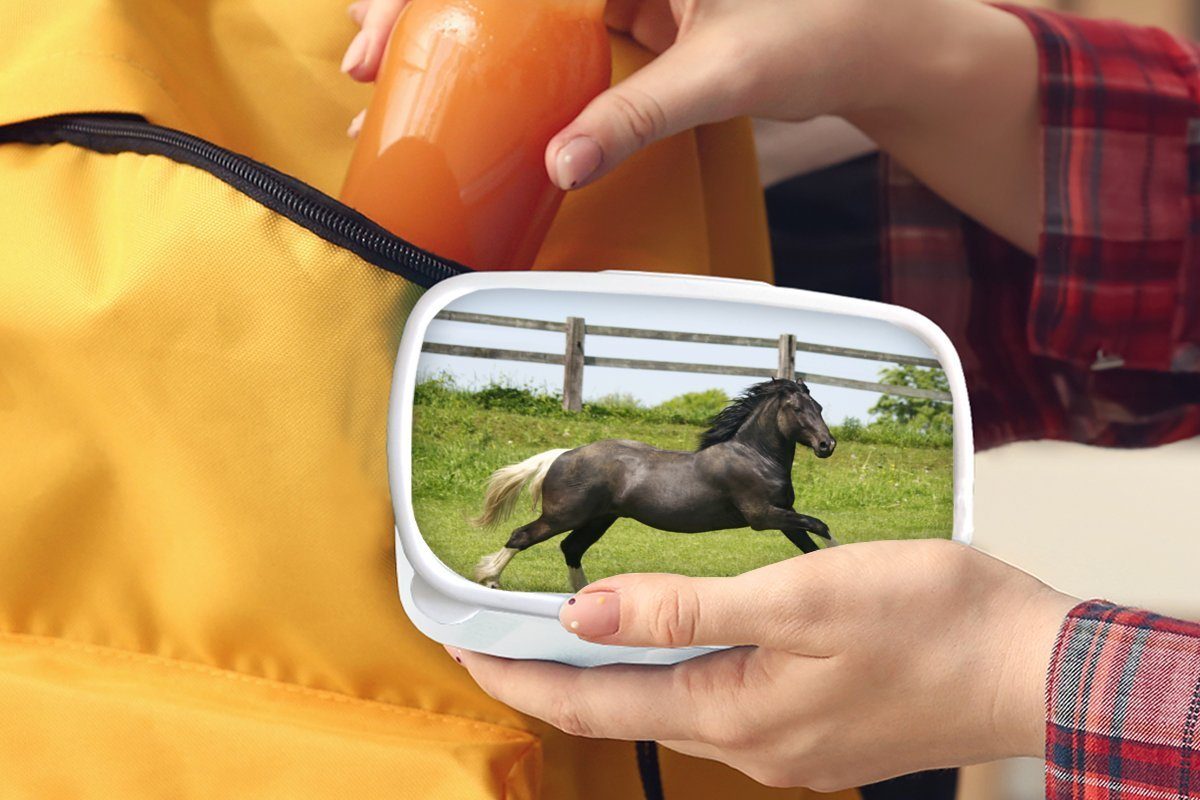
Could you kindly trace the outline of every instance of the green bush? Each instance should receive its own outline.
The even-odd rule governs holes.
[[[876,421],[860,429],[855,441],[870,444],[884,444],[912,448],[948,448],[952,446],[952,436],[950,431],[939,429],[926,432],[919,427],[886,421]]]
[[[418,381],[414,391],[414,405],[428,405],[443,404],[458,400],[464,393],[457,388],[453,376],[444,373]]]
[[[617,392],[601,397],[589,404],[614,411],[640,411],[645,409],[633,394]]]
[[[831,427],[831,432],[836,440],[841,441],[860,441],[864,435],[864,427],[862,421],[855,417],[849,417],[843,421],[841,425]]]
[[[520,413],[542,415],[561,411],[561,397],[535,391],[530,388],[500,385],[490,385],[473,394],[472,398],[479,407],[490,410],[502,410]]]
[[[665,401],[654,408],[658,414],[689,424],[707,425],[730,401],[728,395],[720,389],[712,389],[704,391],[686,393]]]
[[[442,374],[426,378],[417,384],[413,402],[419,406],[461,409],[465,412],[479,409],[501,411],[562,421],[619,419],[648,424],[668,424],[704,427],[730,402],[728,396],[720,389],[685,393],[648,409],[627,393],[616,393],[585,404],[580,414],[563,411],[561,395],[533,386],[496,382],[474,391],[458,386],[452,376]],[[858,418],[848,418],[840,425],[830,427],[836,440],[908,447],[940,448],[952,446],[951,434],[948,426],[915,424],[888,419],[879,419],[865,425]]]

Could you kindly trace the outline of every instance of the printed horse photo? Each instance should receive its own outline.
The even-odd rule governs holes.
[[[836,545],[825,522],[794,511],[795,495],[791,474],[797,445],[810,448],[819,459],[832,456],[836,444],[821,414],[822,409],[803,382],[777,378],[749,387],[716,416],[694,452],[662,450],[639,441],[610,439],[567,450],[550,450],[494,472],[486,487],[483,512],[473,523],[486,528],[509,517],[526,485],[541,516],[515,529],[502,549],[481,559],[474,570],[475,581],[497,589],[501,573],[517,553],[569,531],[561,545],[571,585],[576,592],[588,583],[582,568],[582,556],[619,518],[629,518],[666,532],[695,533],[748,527],[756,531],[778,530],[805,554],[819,549],[812,534]]]

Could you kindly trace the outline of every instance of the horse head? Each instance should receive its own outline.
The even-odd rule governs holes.
[[[807,387],[803,382],[793,381],[779,381],[780,389],[777,395],[778,400],[776,415],[780,431],[791,441],[810,448],[818,458],[829,458],[837,445],[822,416],[822,407],[811,395]]]
[[[702,436],[698,450],[702,450],[731,440],[738,436],[761,436],[768,430],[776,431],[789,442],[809,447],[819,458],[828,458],[833,452],[836,444],[821,415],[822,408],[811,396],[805,384],[793,380],[773,379],[753,385],[745,390],[714,418],[710,427]]]

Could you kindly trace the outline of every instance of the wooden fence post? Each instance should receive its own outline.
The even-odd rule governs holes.
[[[576,317],[568,317],[566,321],[564,365],[563,398],[563,410],[576,414],[582,410],[584,359],[585,319]]]
[[[781,379],[794,380],[796,375],[795,366],[796,339],[794,334],[783,334],[779,337],[778,354],[778,368],[776,377]]]

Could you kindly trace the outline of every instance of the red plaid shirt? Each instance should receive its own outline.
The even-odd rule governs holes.
[[[959,214],[894,165],[889,165],[885,209],[885,299],[922,311],[945,328],[964,359],[980,449],[1022,439],[1062,439],[1102,445],[1146,446],[1200,436],[1200,49],[1157,30],[1004,6],[1027,22],[1038,44],[1041,62],[1045,220],[1039,255],[1032,259]]]
[[[1116,798],[1171,800],[1200,797],[1200,625],[1091,601],[1074,609],[1063,626],[1051,664],[1048,691],[1048,720],[1046,792],[1048,800],[1112,800]]]
[[[921,311],[944,327],[963,355],[980,448],[1023,439],[1065,439],[1100,445],[1148,446],[1200,435],[1200,50],[1161,31],[1004,6],[1025,21],[1038,43],[1041,66],[1045,219],[1039,254],[1032,259],[956,212],[893,165],[888,165],[884,233],[886,299]],[[1200,797],[1200,626],[1092,601],[1074,610],[1062,630],[1048,678],[1047,797],[1051,800],[1174,799]]]

